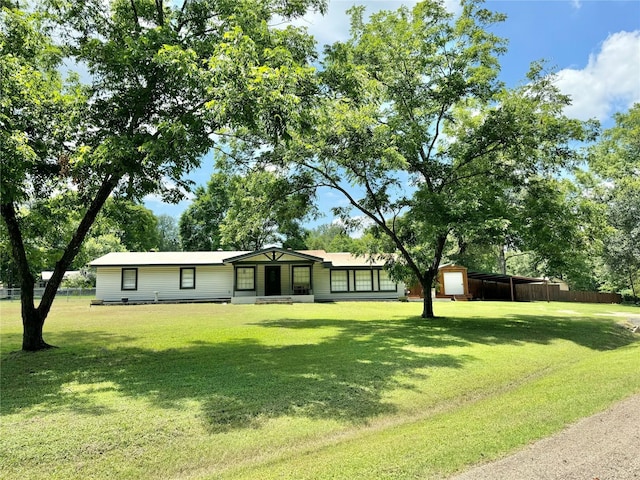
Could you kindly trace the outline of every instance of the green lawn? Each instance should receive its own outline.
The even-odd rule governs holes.
[[[436,303],[437,320],[420,320],[420,303],[354,303],[250,306],[205,304],[89,307],[89,299],[58,299],[45,326],[45,339],[61,348],[32,354],[20,353],[21,331],[18,302],[1,302],[0,478],[58,479],[115,478],[139,479],[196,478],[440,478],[514,450],[640,390],[640,337],[616,325],[640,309],[613,305],[465,302]]]

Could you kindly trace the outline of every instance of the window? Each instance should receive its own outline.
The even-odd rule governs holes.
[[[380,270],[378,273],[379,291],[397,291],[397,285],[389,276],[388,272],[384,270]]]
[[[137,284],[138,268],[123,268],[122,271],[121,286],[121,290],[137,290]]]
[[[292,266],[292,285],[294,294],[309,295],[311,288],[311,266]]]
[[[236,290],[255,290],[255,267],[236,267]]]
[[[373,291],[373,274],[372,270],[355,270],[355,291]]]
[[[195,268],[191,267],[187,268],[180,268],[180,289],[195,289]]]
[[[345,292],[349,291],[348,272],[347,270],[331,270],[330,272],[331,282],[331,292]]]

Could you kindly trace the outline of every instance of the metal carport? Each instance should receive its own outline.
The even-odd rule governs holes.
[[[499,293],[490,299],[516,301],[515,288],[515,284],[542,283],[546,281],[540,278],[536,278],[493,273],[485,273],[468,271],[467,276],[469,284],[469,292],[476,298],[486,299],[485,295],[487,283],[500,284],[508,288],[508,295],[504,295],[504,288],[497,288],[493,290]],[[476,283],[472,282],[473,279]]]

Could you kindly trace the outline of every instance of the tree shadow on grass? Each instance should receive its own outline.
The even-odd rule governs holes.
[[[611,321],[581,317],[544,316],[513,314],[497,318],[489,317],[455,318],[439,317],[432,319],[424,319],[420,317],[400,317],[396,319],[361,322],[353,322],[349,329],[351,335],[365,335],[388,336],[390,342],[395,340],[421,347],[432,347],[463,346],[471,344],[497,345],[504,344],[516,345],[529,343],[548,344],[555,340],[566,340],[591,349],[601,351],[611,350],[633,343],[637,338],[626,329]],[[341,328],[345,321],[337,319],[325,320],[304,320],[295,318],[260,322],[259,326],[296,329],[333,327]]]
[[[114,390],[120,395],[142,398],[162,408],[182,409],[186,400],[200,402],[202,421],[214,433],[243,428],[259,428],[266,420],[283,416],[302,416],[362,424],[378,416],[393,413],[395,406],[385,400],[385,394],[401,386],[398,377],[425,377],[430,369],[462,367],[475,358],[467,355],[437,353],[434,349],[478,343],[487,345],[539,343],[546,344],[561,338],[595,350],[610,350],[634,342],[633,336],[610,322],[592,320],[515,315],[508,318],[439,319],[403,318],[377,321],[284,319],[256,323],[264,328],[280,330],[285,339],[289,329],[328,329],[333,333],[320,340],[299,344],[269,345],[250,338],[226,342],[198,341],[184,347],[158,351],[129,346],[132,339],[105,332],[91,333],[80,331],[60,333],[59,343],[76,347],[3,358],[1,385],[3,396],[0,412],[5,415],[30,407],[47,410],[68,409],[87,414],[102,415],[110,411],[92,403],[91,395],[78,396],[66,390],[65,385],[74,383]]]
[[[484,317],[462,318],[440,318],[433,320],[426,320],[432,327],[446,334],[460,339],[465,342],[491,345],[508,344],[516,345],[529,343],[548,344],[555,340],[565,340],[598,351],[604,351],[616,349],[632,343],[638,339],[632,333],[614,322],[577,316],[568,317],[547,315],[543,316],[515,314],[498,318]],[[417,322],[425,322],[424,318],[411,319]]]

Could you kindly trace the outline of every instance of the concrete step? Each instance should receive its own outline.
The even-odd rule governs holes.
[[[289,297],[262,297],[256,299],[255,303],[256,305],[277,304],[293,304],[293,300]]]

